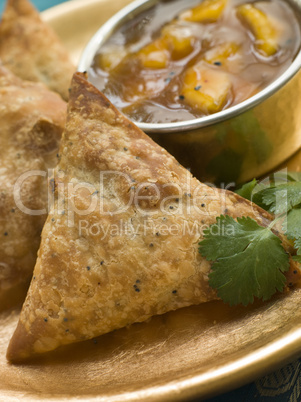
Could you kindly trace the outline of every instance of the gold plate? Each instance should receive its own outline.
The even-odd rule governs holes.
[[[27,365],[9,365],[5,358],[6,347],[16,325],[19,311],[3,312],[0,316],[0,401],[107,401],[167,401],[186,400],[191,397],[208,397],[239,386],[273,370],[301,354],[301,289],[297,288],[289,293],[275,297],[267,303],[258,303],[249,308],[241,307],[229,308],[219,301],[183,309],[153,318],[147,322],[119,330],[90,341],[66,347]],[[116,11],[130,1],[124,0],[73,0],[49,10],[43,14],[44,19],[50,23],[58,33],[76,62],[84,45],[99,26]],[[299,168],[301,157],[300,152],[294,159],[292,167]]]

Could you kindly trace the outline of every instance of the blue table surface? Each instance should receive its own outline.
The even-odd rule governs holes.
[[[301,401],[301,358],[287,365],[281,369],[254,382],[234,390],[211,399],[207,399],[207,402],[247,402],[251,401],[266,402],[296,402]],[[33,4],[41,11],[69,0],[32,0]],[[0,0],[0,12],[1,14],[5,3],[4,0]]]

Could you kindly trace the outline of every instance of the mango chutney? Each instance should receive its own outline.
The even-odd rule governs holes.
[[[186,0],[161,1],[157,5],[135,17],[118,28],[96,54],[89,75],[90,81],[106,94],[116,107],[135,122],[154,123],[163,123],[185,121],[215,113],[237,104],[249,98],[267,86],[283,73],[293,61],[300,47],[300,30],[298,21],[293,9],[288,3],[281,0],[267,0],[248,3],[244,0],[209,0],[190,2],[193,6],[188,9]]]

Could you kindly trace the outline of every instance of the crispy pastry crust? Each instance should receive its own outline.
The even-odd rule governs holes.
[[[0,26],[0,58],[5,66],[11,70],[16,75],[25,80],[44,83],[52,90],[60,94],[66,101],[68,98],[68,89],[70,85],[71,78],[75,68],[71,62],[67,53],[57,36],[51,28],[41,20],[38,12],[28,0],[8,0],[2,18]]]
[[[234,217],[249,215],[265,226],[271,221],[271,215],[235,194],[208,187],[197,180],[168,153],[117,111],[103,95],[87,81],[83,74],[76,73],[73,79],[69,103],[66,128],[61,145],[61,158],[56,171],[55,194],[63,193],[65,202],[60,202],[57,197],[43,230],[40,250],[29,292],[21,313],[19,324],[9,346],[7,354],[9,360],[16,361],[57,348],[62,345],[92,338],[132,323],[144,321],[153,315],[215,299],[217,294],[208,286],[208,273],[211,265],[198,252],[198,243],[203,233],[196,230],[215,222],[217,214],[227,213]],[[97,208],[92,212],[83,216],[71,213],[67,205],[72,198],[78,210],[84,210],[89,206],[93,197],[97,199]],[[106,237],[102,231],[80,231],[81,219],[91,228],[98,224],[111,229]],[[92,185],[91,190],[81,189],[71,195],[67,192],[68,182],[76,186],[82,181]],[[128,222],[139,231],[127,233],[112,229],[120,226],[122,222]],[[131,192],[139,190],[141,197],[136,205],[131,199]],[[115,179],[107,177],[100,183],[100,172],[110,171]],[[159,190],[159,194],[152,192],[154,183]],[[116,210],[126,206],[123,212],[116,214]],[[123,174],[129,175],[130,181],[124,179]]]
[[[6,307],[22,291],[23,298],[31,278],[40,242],[40,234],[47,215],[33,216],[22,212],[15,203],[13,192],[17,179],[26,172],[31,170],[44,171],[55,166],[57,159],[56,155],[58,151],[59,143],[64,126],[66,113],[66,104],[58,95],[50,91],[42,84],[38,83],[26,82],[15,76],[4,67],[0,65],[0,158],[1,162],[0,173],[0,237],[1,241],[0,254],[0,310]],[[25,207],[34,210],[42,209],[47,207],[47,178],[35,175],[26,179],[21,186],[21,200]]]

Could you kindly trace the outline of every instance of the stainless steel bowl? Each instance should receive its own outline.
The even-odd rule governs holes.
[[[301,72],[299,72],[301,65],[301,52],[300,50],[290,67],[278,78],[256,95],[232,107],[211,115],[182,122],[153,124],[137,122],[137,125],[178,159],[185,167],[190,168],[193,174],[201,180],[227,184],[231,182],[241,183],[253,178],[261,176],[275,168],[298,150],[301,145]],[[146,11],[163,0],[137,0],[125,7],[105,23],[90,40],[81,57],[78,68],[79,71],[88,71],[95,55],[98,50],[119,27],[142,12]],[[293,0],[289,2],[300,14],[298,20],[301,25],[301,0]],[[198,4],[199,0],[187,1],[187,7]]]

